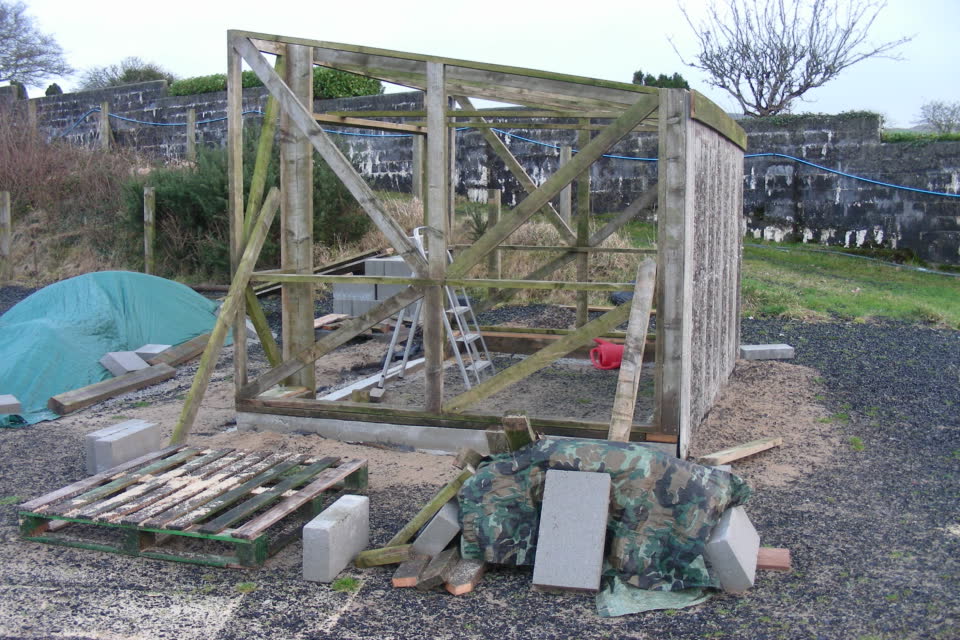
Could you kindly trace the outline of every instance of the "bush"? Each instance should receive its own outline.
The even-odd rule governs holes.
[[[61,87],[56,83],[54,82],[47,87],[45,91],[45,96],[63,95],[63,91]]]
[[[315,67],[313,71],[314,83],[314,98],[323,99],[368,95],[380,95],[384,89],[378,80],[327,68]],[[178,96],[192,95],[226,90],[226,74],[213,74],[179,80],[172,83],[169,89],[169,95]],[[247,88],[263,86],[258,77],[251,71],[243,71],[242,76],[242,87]]]

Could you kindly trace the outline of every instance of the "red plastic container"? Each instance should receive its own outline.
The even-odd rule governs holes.
[[[598,346],[592,349],[589,353],[592,364],[595,368],[603,370],[616,369],[620,367],[623,355],[624,347],[599,338],[594,338],[594,341]]]

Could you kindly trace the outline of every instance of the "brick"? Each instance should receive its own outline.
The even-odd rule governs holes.
[[[0,415],[7,415],[5,414],[17,415],[22,412],[22,407],[20,402],[14,395],[8,394],[0,395]]]
[[[594,591],[599,590],[610,500],[611,482],[609,474],[559,470],[551,469],[546,474],[538,540],[534,566],[533,585],[540,588]]]
[[[461,530],[459,519],[459,506],[456,498],[446,502],[426,526],[413,543],[413,551],[418,554],[435,556],[445,549]]]
[[[724,591],[739,593],[748,590],[754,583],[760,539],[742,506],[737,506],[726,510],[713,530],[705,548],[704,555],[712,575],[718,578]]]
[[[150,365],[142,358],[132,351],[123,351],[119,352],[109,352],[100,359],[100,364],[110,371],[115,376],[119,376],[130,372],[148,368]]]
[[[159,355],[171,347],[173,345],[153,344],[146,344],[135,350],[136,355],[146,361]]]
[[[764,345],[740,345],[740,358],[748,360],[790,359],[794,358],[795,350],[792,346],[785,344],[766,344]]]
[[[87,471],[91,474],[99,473],[133,459],[162,448],[162,432],[159,424],[137,419],[131,419],[88,434],[85,441]]]
[[[367,547],[369,540],[369,498],[365,496],[344,495],[303,527],[303,578],[309,581],[330,583],[347,566],[358,553]]]

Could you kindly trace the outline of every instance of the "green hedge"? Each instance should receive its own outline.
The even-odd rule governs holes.
[[[314,98],[323,99],[368,95],[378,95],[383,93],[383,87],[378,80],[322,67],[314,67]],[[185,96],[226,90],[226,74],[213,74],[175,81],[169,86],[168,94],[174,96]],[[260,87],[262,83],[252,71],[243,71],[242,76],[242,88]]]

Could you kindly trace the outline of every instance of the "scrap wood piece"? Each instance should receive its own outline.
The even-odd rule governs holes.
[[[486,563],[480,560],[464,559],[461,559],[452,572],[445,585],[446,590],[453,595],[458,596],[471,592],[482,579],[485,573],[487,567]]]
[[[257,398],[266,399],[278,399],[300,397],[306,395],[309,391],[308,387],[296,386],[288,386],[278,385],[260,394]]]
[[[780,571],[792,571],[791,554],[790,549],[781,548],[760,547],[758,551],[756,569]]]
[[[106,399],[168,380],[176,376],[176,371],[172,366],[165,364],[158,364],[73,390],[58,394],[48,399],[47,408],[59,415],[64,415],[81,409]]]
[[[366,568],[388,564],[398,564],[406,561],[412,556],[412,544],[404,544],[363,551],[354,558],[355,567]]]
[[[432,558],[428,555],[416,554],[412,554],[409,558],[399,566],[393,575],[392,580],[392,586],[395,588],[407,588],[416,586],[421,574]]]
[[[147,363],[151,365],[164,364],[174,367],[198,356],[202,353],[210,337],[210,333],[206,333],[172,347],[151,358],[147,359]]]
[[[456,468],[470,470],[474,472],[479,464],[485,458],[481,454],[469,448],[460,448],[453,463]]]
[[[460,559],[459,549],[458,546],[454,545],[433,557],[421,574],[416,586],[418,590],[426,591],[439,586],[447,582],[450,578]]]
[[[384,547],[390,547],[407,543],[447,502],[454,498],[462,485],[473,474],[470,470],[465,470],[453,480],[441,489]]]
[[[524,415],[509,415],[503,417],[502,426],[507,442],[510,451],[516,451],[537,440],[537,437],[532,428],[528,417]]]
[[[743,458],[783,444],[783,437],[769,437],[756,440],[715,452],[706,456],[699,458],[698,462],[703,465],[708,466],[714,466],[729,463]]]
[[[337,313],[330,313],[314,319],[314,329],[318,329],[325,326],[345,319],[349,317],[349,314]]]

